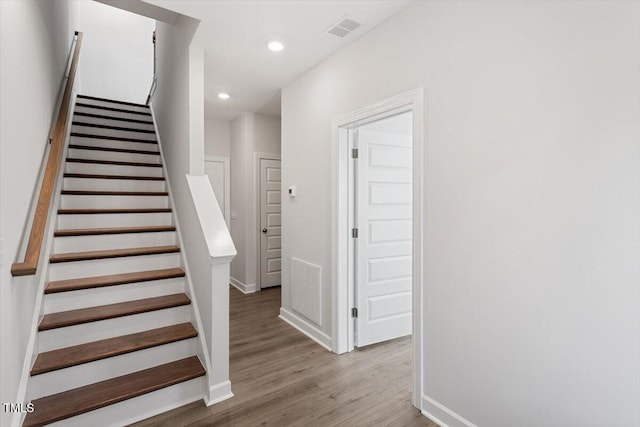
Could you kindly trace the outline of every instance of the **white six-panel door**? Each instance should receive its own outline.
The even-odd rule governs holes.
[[[356,300],[358,309],[356,343],[359,347],[411,334],[412,326],[412,145],[411,136],[368,130],[365,126],[355,131],[358,150],[356,173],[356,221],[358,232],[356,247]]]
[[[260,223],[261,227],[260,240],[261,247],[260,254],[260,288],[281,285],[281,165],[280,160],[262,158],[260,162]]]

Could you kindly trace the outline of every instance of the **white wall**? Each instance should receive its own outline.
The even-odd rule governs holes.
[[[425,93],[425,187],[424,380],[426,396],[479,426],[640,426],[640,306],[640,170],[638,165],[640,132],[640,3],[621,1],[582,2],[424,1],[415,3],[284,88],[282,95],[282,130],[283,188],[296,184],[299,193],[294,201],[283,199],[283,307],[291,310],[290,258],[296,257],[323,267],[323,319],[331,319],[331,120],[335,117],[423,85]],[[454,425],[462,425],[427,401],[425,408]],[[330,320],[320,330],[331,336]]]
[[[231,275],[235,283],[250,291],[255,290],[258,282],[257,272],[258,264],[257,256],[258,234],[258,215],[256,203],[256,176],[255,153],[280,154],[280,118],[256,113],[245,113],[231,122],[230,142],[231,166],[231,208],[232,212],[231,227],[231,234],[238,253],[231,266]],[[233,216],[234,210],[236,215],[235,220]]]
[[[205,155],[226,157],[230,157],[231,121],[208,118],[205,118],[204,125],[205,151]]]
[[[15,402],[28,340],[31,330],[37,287],[36,276],[12,277],[10,271],[11,264],[18,260],[23,230],[27,225],[30,204],[35,188],[54,111],[56,98],[61,84],[75,26],[77,13],[74,3],[63,1],[19,1],[0,1],[0,128],[0,241],[0,328],[2,340],[0,347],[0,402]],[[0,409],[0,425],[10,425],[9,414]]]
[[[155,28],[155,20],[120,9],[93,1],[79,1],[80,25],[84,35],[83,64],[81,68],[82,94],[145,104],[153,78],[153,51],[152,34]]]
[[[246,226],[248,214],[248,209],[246,205],[246,199],[247,187],[249,183],[248,178],[250,165],[249,132],[249,116],[244,114],[232,121],[230,127],[230,194],[231,216],[230,232],[238,253],[231,265],[231,279],[245,285],[249,284],[247,280],[246,264],[247,264]]]

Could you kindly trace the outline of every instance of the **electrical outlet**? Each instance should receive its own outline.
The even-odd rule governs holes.
[[[236,210],[231,210],[231,219],[235,219],[233,220],[237,219],[237,214]]]

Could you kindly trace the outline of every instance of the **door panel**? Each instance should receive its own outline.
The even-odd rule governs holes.
[[[280,160],[260,159],[260,227],[261,231],[260,252],[260,288],[281,285],[281,177]]]
[[[364,126],[355,131],[359,155],[356,168],[356,222],[359,233],[356,243],[356,298],[358,310],[356,343],[359,347],[411,334],[412,322],[412,153],[411,136],[370,130]]]

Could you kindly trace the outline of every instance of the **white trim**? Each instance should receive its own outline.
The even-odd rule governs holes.
[[[281,307],[279,318],[286,322],[304,334],[327,350],[332,352],[331,345],[331,338],[320,330],[308,322],[297,315]]]
[[[423,233],[425,218],[423,164],[426,164],[423,153],[425,136],[424,127],[423,87],[415,89],[334,118],[332,122],[332,276],[333,283],[332,302],[332,350],[338,354],[353,350],[353,340],[349,332],[352,328],[349,303],[348,239],[344,238],[343,233],[347,230],[349,206],[346,185],[348,181],[348,147],[345,130],[368,122],[402,109],[413,112],[413,252],[412,290],[413,308],[413,389],[412,404],[420,408],[423,385],[422,368],[423,364],[422,339],[423,311],[422,297],[423,291]]]
[[[443,427],[476,427],[478,426],[435,400],[425,395],[422,395],[422,414]]]
[[[255,293],[257,290],[257,285],[255,284],[247,285],[231,276],[230,278],[230,284],[244,294],[248,294]]]
[[[234,397],[234,395],[231,390],[231,381],[227,380],[209,387],[208,394],[203,400],[207,406],[211,406],[215,404],[228,399]]]
[[[205,155],[205,162],[222,162],[224,165],[224,170],[225,187],[224,189],[225,197],[224,203],[225,209],[223,213],[228,228],[230,229],[230,157]]]
[[[261,237],[260,224],[261,216],[260,193],[260,162],[262,159],[273,160],[281,160],[281,155],[277,154],[260,152],[254,152],[254,187],[253,191],[254,209],[254,215],[253,222],[255,226],[254,230],[255,244],[255,250],[256,260],[255,264],[256,280],[256,291],[261,291]]]

